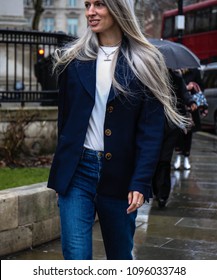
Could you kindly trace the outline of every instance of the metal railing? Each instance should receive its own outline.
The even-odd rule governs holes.
[[[74,38],[63,33],[54,33],[31,31],[25,31],[4,29],[0,29],[0,105],[6,102],[13,103],[18,102],[23,106],[28,102],[38,103],[41,105],[57,105],[57,86],[56,77],[51,72],[51,58],[55,48],[65,44],[66,43],[73,40]],[[41,49],[42,54],[38,53]]]

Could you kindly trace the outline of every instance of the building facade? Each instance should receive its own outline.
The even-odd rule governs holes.
[[[80,36],[86,28],[86,21],[84,13],[84,5],[83,0],[42,0],[43,8],[44,10],[40,18],[39,29],[40,31],[55,32],[61,31],[76,36]],[[177,7],[178,0],[175,1],[167,0],[162,1],[158,0],[154,1],[150,0],[129,0],[135,8],[136,13],[142,32],[143,32],[150,37],[159,37],[160,35],[162,11],[175,8]],[[16,27],[17,28],[32,29],[32,22],[35,12],[33,5],[34,0],[0,0],[1,7],[0,14],[0,27],[3,28],[9,27],[10,28]],[[206,1],[204,0],[183,0],[183,5],[193,4],[191,3]]]
[[[80,36],[84,31],[87,25],[86,19],[84,13],[84,2],[81,0],[42,0],[44,12],[41,15],[39,26],[40,31],[52,32],[56,32],[61,31],[74,36]],[[144,12],[145,6],[143,1],[128,0],[132,2],[132,8],[135,4],[136,15],[137,14],[138,21],[143,31],[144,31]],[[33,0],[24,0],[24,13],[27,20],[29,29],[31,29],[33,17],[35,12],[33,6]]]
[[[26,28],[26,24],[27,24],[25,17],[24,18],[23,0],[0,0],[0,29],[12,28],[16,27],[17,29],[21,29]]]
[[[84,14],[84,6],[83,1],[79,0],[43,0],[43,8],[44,10],[40,17],[39,30],[49,32],[57,32],[61,31],[74,36],[78,36],[83,33],[83,32],[86,27],[86,20]],[[25,17],[28,22],[28,26],[31,30],[32,25],[32,21],[34,16],[35,11],[33,7],[33,0],[24,0],[24,11]]]
[[[44,11],[41,15],[40,19],[39,28],[40,31],[52,32],[56,32],[61,31],[74,36],[80,36],[86,28],[87,24],[84,13],[84,2],[80,0],[43,0],[42,2]],[[33,5],[33,0],[24,0],[24,13],[26,20],[27,18],[28,26],[31,30],[32,25],[32,21],[34,16],[35,11]],[[140,26],[144,31],[144,1],[138,1],[128,0],[132,2],[132,7],[135,1],[135,6],[136,12]]]

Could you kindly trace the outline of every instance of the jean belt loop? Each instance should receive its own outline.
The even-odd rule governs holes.
[[[83,159],[84,158],[85,150],[87,148],[83,147],[81,155],[81,159]]]

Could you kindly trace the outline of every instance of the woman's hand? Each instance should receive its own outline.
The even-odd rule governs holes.
[[[197,108],[198,108],[196,103],[192,103],[190,107],[192,112],[195,112],[193,111],[197,110]]]
[[[201,91],[200,86],[195,82],[190,82],[186,87],[188,88],[186,89],[190,91],[195,90],[193,91],[197,92]]]
[[[133,212],[139,208],[144,202],[144,198],[143,194],[142,194],[137,191],[131,191],[130,193],[129,191],[128,198],[129,207],[127,209],[127,214],[129,214]]]

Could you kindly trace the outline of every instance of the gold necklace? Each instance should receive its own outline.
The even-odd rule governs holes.
[[[103,60],[106,61],[111,61],[111,59],[109,57],[116,52],[118,48],[113,51],[110,53],[105,52],[105,50],[100,46],[99,46],[101,50],[102,50],[106,57],[107,58]]]

